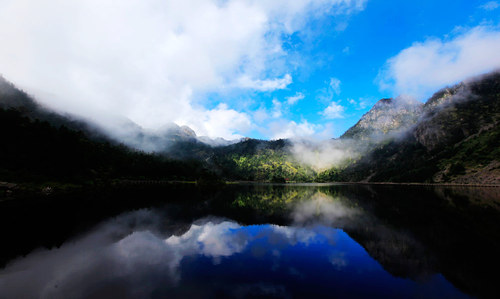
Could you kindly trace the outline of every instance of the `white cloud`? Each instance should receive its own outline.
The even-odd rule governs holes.
[[[341,82],[340,80],[334,77],[333,77],[328,81],[324,83],[328,85],[327,86],[318,90],[318,94],[317,98],[321,101],[325,103],[328,103],[332,101],[334,97],[339,95],[341,92],[341,87],[340,89]]]
[[[275,122],[270,124],[270,134],[271,139],[276,139],[299,138],[310,137],[316,134],[318,130],[322,128],[321,126],[309,123],[305,120],[299,124],[294,121],[281,121]]]
[[[332,91],[337,95],[339,95],[341,91],[340,87],[341,81],[339,79],[335,78],[330,78],[330,80],[329,85]]]
[[[497,9],[500,5],[497,1],[490,1],[480,6],[480,8],[484,9],[489,11]]]
[[[260,107],[260,108],[254,111],[252,115],[253,116],[253,120],[260,124],[270,118],[270,116],[266,108],[264,107]]]
[[[366,99],[360,99],[360,102],[359,103],[360,109],[364,109],[370,106],[371,105],[371,101]]]
[[[278,118],[282,116],[283,113],[282,109],[282,103],[276,99],[274,99],[272,100],[273,106],[271,116],[274,118]]]
[[[268,109],[264,106],[262,106],[256,110],[252,112],[253,119],[257,124],[261,124],[273,118],[274,120],[275,121],[283,116],[283,114],[287,112],[287,107],[283,105],[284,103],[275,98],[272,101],[272,106]]]
[[[335,119],[342,118],[344,117],[343,113],[345,109],[343,106],[335,102],[331,102],[329,106],[323,111],[319,114],[321,114],[328,119]]]
[[[298,92],[293,96],[287,97],[286,100],[288,105],[293,105],[297,103],[299,101],[305,98],[305,95],[303,93],[299,92]]]
[[[287,74],[283,78],[269,79],[265,80],[253,79],[247,76],[240,77],[236,82],[236,86],[241,88],[245,88],[252,89],[260,91],[271,91],[279,89],[285,89],[288,85],[292,83],[292,79],[291,75]]]
[[[118,1],[106,0],[42,1],[18,0],[0,2],[0,73],[7,79],[34,95],[44,103],[60,110],[96,118],[102,125],[112,121],[104,116],[112,114],[127,117],[145,127],[157,128],[171,121],[192,126],[199,133],[225,137],[234,136],[247,127],[247,121],[228,122],[226,127],[217,125],[212,116],[204,117],[206,122],[200,121],[199,116],[204,113],[234,117],[243,120],[249,116],[226,107],[208,110],[197,99],[203,99],[203,93],[238,88],[266,91],[286,88],[292,81],[287,53],[282,46],[284,37],[306,28],[309,19],[327,15],[348,14],[363,9],[366,0],[299,0],[295,1],[209,0],[126,0]]]
[[[204,111],[198,111],[188,118],[184,124],[182,119],[178,121],[181,125],[185,124],[190,126],[201,136],[215,136],[224,138],[230,140],[238,139],[244,137],[244,136],[235,133],[233,129],[238,128],[239,132],[245,133],[252,129],[252,123],[250,117],[245,113],[239,112],[233,109],[229,109],[226,104],[219,104],[215,109]]]
[[[348,99],[348,102],[352,105],[358,110],[363,110],[371,105],[371,103],[373,100],[374,99],[359,98],[357,101],[353,99]]]
[[[449,40],[442,40],[434,38],[415,43],[387,61],[385,68],[379,75],[380,88],[392,90],[395,94],[408,94],[418,97],[428,96],[438,89],[465,79],[471,76],[477,75],[500,68],[500,30],[496,28],[477,26]]]
[[[304,98],[304,95],[299,92],[295,95],[290,97],[286,97],[284,103],[275,98],[272,101],[272,106],[269,110],[264,107],[261,107],[252,113],[253,114],[253,118],[257,123],[261,123],[271,118],[275,120],[282,118],[284,114],[287,114],[289,110],[289,106],[294,105],[298,101]]]

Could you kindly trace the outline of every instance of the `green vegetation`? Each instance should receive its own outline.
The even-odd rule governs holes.
[[[312,188],[303,188],[299,187],[291,188],[282,188],[278,186],[271,186],[257,186],[250,192],[238,193],[235,199],[232,203],[233,206],[259,212],[259,214],[270,216],[271,215],[284,215],[286,211],[292,207],[292,205],[298,202],[310,199],[317,191]]]
[[[282,183],[296,181],[305,182],[314,180],[315,173],[313,170],[296,162],[291,161],[291,156],[282,151],[278,151],[270,149],[261,150],[254,154],[234,154],[227,156],[224,164],[228,173],[233,177],[241,180],[256,181],[266,181]]]

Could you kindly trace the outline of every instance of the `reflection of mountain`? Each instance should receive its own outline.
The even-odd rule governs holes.
[[[496,273],[499,259],[496,252],[500,252],[499,218],[500,204],[496,188],[432,188],[418,187],[337,185],[327,186],[244,186],[230,185],[221,190],[208,190],[185,186],[167,186],[153,190],[139,187],[105,192],[101,194],[78,195],[78,207],[68,202],[67,195],[17,203],[13,201],[2,203],[0,232],[5,242],[2,248],[2,258],[15,256],[15,249],[19,247],[24,255],[37,246],[60,246],[63,241],[80,230],[88,214],[95,222],[120,212],[144,206],[163,206],[167,196],[169,204],[164,213],[154,217],[147,217],[147,211],[139,221],[121,221],[125,227],[156,225],[160,230],[153,229],[153,236],[139,234],[127,239],[131,244],[139,240],[154,241],[158,233],[174,234],[179,238],[173,238],[168,242],[190,245],[190,235],[211,235],[219,222],[214,222],[212,218],[192,224],[193,220],[209,215],[228,217],[244,224],[262,224],[271,223],[306,229],[299,234],[305,238],[307,229],[313,227],[327,227],[340,228],[358,243],[392,275],[424,281],[433,274],[440,273],[448,280],[465,292],[480,297],[493,297],[497,288]],[[344,266],[340,255],[331,257],[331,262],[337,269]],[[204,249],[212,252],[217,244],[213,243]],[[281,234],[291,234],[286,229],[277,227]],[[19,233],[27,237],[21,242],[17,241]],[[205,227],[200,225],[211,221],[214,225]],[[129,234],[126,229],[120,235]]]
[[[246,207],[250,206],[261,214],[269,213],[275,220],[277,211],[282,213],[284,219],[290,219],[297,225],[308,225],[319,222],[341,228],[366,249],[387,271],[396,276],[422,280],[434,273],[441,273],[461,289],[479,297],[491,297],[496,291],[495,271],[500,264],[497,254],[500,250],[500,235],[498,231],[500,215],[500,205],[497,188],[467,188],[437,187],[433,188],[386,186],[337,186],[309,188],[307,192],[299,187],[275,187],[260,189],[254,193],[243,193],[238,197],[238,201],[243,201]]]
[[[64,298],[115,297],[133,298],[166,297],[170,298],[257,297],[276,297],[281,298],[310,296],[328,298],[337,296],[387,298],[394,288],[400,289],[396,296],[411,296],[415,291],[424,292],[431,287],[430,295],[435,296],[432,288],[438,285],[446,296],[461,295],[449,283],[441,279],[435,279],[430,283],[418,283],[396,279],[383,270],[360,246],[339,229],[321,225],[295,226],[282,226],[270,224],[245,226],[232,221],[212,218],[195,221],[187,230],[176,235],[157,230],[161,218],[156,210],[141,210],[123,215],[101,224],[93,231],[57,248],[34,252],[10,264],[0,272],[0,297],[13,298],[36,297]],[[26,286],[25,281],[32,282]]]
[[[500,249],[498,228],[500,216],[499,212],[500,202],[496,199],[496,208],[476,201],[467,195],[479,191],[496,193],[495,189],[475,189],[438,187],[430,189],[415,188],[414,190],[398,187],[373,186],[365,188],[345,188],[346,196],[357,203],[377,219],[378,224],[382,224],[382,231],[371,227],[358,229],[345,228],[347,232],[362,245],[391,273],[407,277],[419,277],[428,273],[441,273],[456,286],[469,293],[482,297],[494,297],[497,292],[496,271],[500,265],[498,255]]]
[[[426,249],[410,232],[401,229],[397,229],[378,218],[366,204],[357,200],[353,194],[344,194],[342,187],[339,192],[334,192],[335,196],[329,196],[327,192],[318,191],[315,195],[294,205],[292,212],[294,223],[301,225],[319,222],[343,229],[352,238],[362,245],[372,257],[376,259],[387,271],[396,276],[415,279],[426,277],[436,272],[434,257]]]

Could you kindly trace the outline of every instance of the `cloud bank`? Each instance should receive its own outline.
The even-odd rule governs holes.
[[[110,126],[114,123],[113,116],[128,118],[146,128],[158,128],[169,122],[190,126],[200,135],[229,138],[238,138],[252,127],[251,116],[226,103],[216,103],[210,107],[204,100],[204,94],[230,90],[269,91],[286,88],[293,80],[288,53],[282,44],[286,37],[305,29],[309,19],[340,14],[348,14],[363,9],[366,0],[299,0],[295,1],[209,0],[151,0],[135,1],[87,0],[63,1],[56,0],[38,1],[20,0],[0,2],[0,74],[52,108],[89,117],[103,126]]]
[[[385,68],[379,75],[379,82],[382,89],[392,90],[395,94],[407,94],[421,98],[427,97],[433,92],[445,86],[454,84],[469,77],[492,71],[500,67],[500,28],[483,26],[479,26],[462,32],[450,39],[443,39],[431,38],[423,42],[415,43],[387,61]]]

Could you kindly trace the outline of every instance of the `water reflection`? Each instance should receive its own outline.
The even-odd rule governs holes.
[[[301,187],[258,186],[224,191],[194,215],[219,215],[195,219],[172,217],[180,212],[169,213],[170,205],[126,213],[103,223],[91,231],[52,250],[41,249],[9,263],[0,273],[0,298],[96,298],[249,297],[262,296],[283,298],[313,296],[317,297],[456,298],[465,297],[461,290],[481,297],[494,296],[495,290],[494,277],[487,271],[496,269],[496,229],[489,224],[498,223],[498,216],[490,200],[486,206],[482,200],[468,201],[458,195],[456,190],[420,190],[416,193],[406,190],[351,186]],[[266,216],[265,221],[249,221],[250,215]],[[193,210],[192,206],[186,204],[186,210]],[[488,264],[491,269],[479,269]]]
[[[138,222],[136,218],[144,217],[146,211],[123,216],[103,225],[97,230],[78,240],[67,244],[58,249],[40,251],[14,262],[1,272],[0,297],[11,298],[76,298],[99,297],[141,298],[171,296],[216,297],[223,294],[231,297],[266,296],[288,297],[313,293],[319,296],[328,296],[332,294],[348,294],[352,296],[395,297],[419,294],[434,296],[436,290],[451,297],[461,295],[440,276],[431,277],[424,284],[393,278],[355,242],[341,230],[318,224],[304,227],[269,225],[257,225],[243,226],[233,221],[218,219],[201,219],[181,235],[161,236],[144,227],[116,240],[116,236],[124,234],[123,223]],[[378,289],[363,288],[362,286],[371,287],[378,284],[387,285]],[[333,211],[331,206],[325,211]]]

